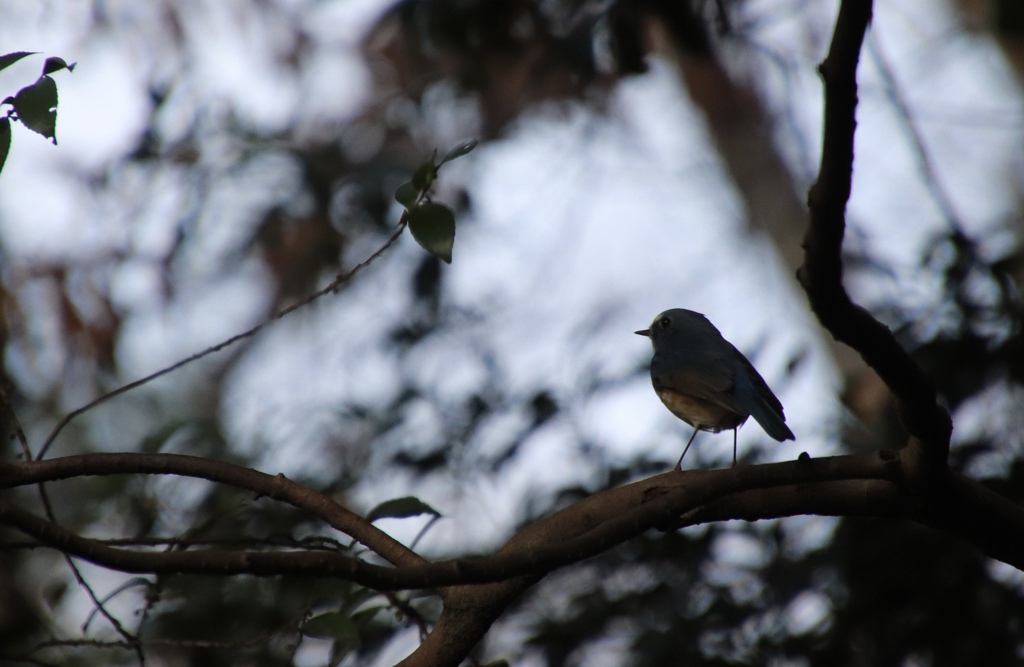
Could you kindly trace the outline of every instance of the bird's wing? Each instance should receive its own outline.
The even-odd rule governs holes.
[[[655,385],[683,394],[714,403],[738,412],[738,406],[732,398],[735,387],[735,377],[728,364],[712,355],[703,355],[698,357],[678,355],[666,360],[664,366],[673,370],[654,373],[653,368],[660,364],[652,364],[652,380]]]
[[[744,412],[752,415],[768,435],[781,442],[796,438],[786,424],[783,407],[780,400],[776,397],[764,380],[749,361],[742,354],[736,351],[746,370],[743,375],[745,380],[738,383],[734,393],[733,400],[740,405]]]

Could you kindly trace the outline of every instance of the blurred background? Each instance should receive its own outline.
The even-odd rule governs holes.
[[[151,0],[0,0],[0,52],[40,51],[0,73],[0,98],[36,80],[45,56],[60,56],[78,67],[54,74],[60,92],[56,147],[17,124],[0,183],[0,287],[4,385],[35,452],[60,417],[104,393],[250,328],[365,259],[388,238],[402,212],[392,195],[424,159],[477,137],[476,151],[442,167],[434,198],[457,210],[453,264],[426,255],[408,235],[348,285],[236,345],[89,411],[62,432],[47,456],[103,451],[177,452],[233,461],[313,484],[361,513],[390,498],[415,495],[443,516],[380,521],[382,527],[431,558],[493,550],[522,525],[591,493],[672,467],[691,430],[662,407],[649,384],[650,344],[634,334],[667,307],[702,311],[753,361],[783,403],[797,441],[776,444],[754,424],[739,431],[740,458],[748,464],[900,446],[905,437],[882,382],[818,327],[794,278],[820,146],[822,92],[815,68],[827,51],[838,3],[801,0],[537,0]],[[1017,499],[1024,495],[1024,346],[1020,292],[1024,153],[1024,9],[1017,0],[920,2],[879,2],[861,60],[855,174],[845,249],[846,284],[857,300],[888,325],[933,377],[954,418],[952,465]],[[1024,663],[1024,576],[941,534],[896,521],[798,518],[654,533],[546,578],[497,623],[477,657],[520,665],[1007,665]],[[126,627],[143,637],[149,664],[390,665],[412,650],[438,609],[430,594],[379,596],[339,582],[126,576],[81,564],[84,576]],[[227,545],[333,535],[292,510],[199,480],[113,476],[48,485],[60,523],[93,536],[147,541],[175,536]],[[0,647],[15,656],[49,638],[117,641],[59,555],[0,530]],[[43,664],[138,664],[132,650],[81,644],[33,652]],[[686,467],[728,466],[731,454],[728,433],[698,435]],[[352,630],[328,640],[298,634],[303,617],[328,610],[351,614]],[[39,512],[38,492],[24,489],[10,496]],[[4,439],[7,460],[21,455],[16,441]]]

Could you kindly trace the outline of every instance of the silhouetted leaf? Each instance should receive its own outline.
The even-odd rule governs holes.
[[[43,70],[43,74],[46,75],[65,69],[72,72],[76,66],[76,63],[67,64],[64,59],[57,57],[51,57],[46,59]]]
[[[18,118],[27,128],[48,138],[56,144],[55,132],[56,118],[56,109],[58,101],[57,87],[53,79],[44,75],[39,78],[34,84],[23,88],[17,93],[11,102],[17,114]]]
[[[13,52],[0,56],[0,71],[6,68],[20,60],[38,52]]]
[[[7,117],[0,118],[0,171],[2,171],[4,165],[11,145],[11,131],[10,122]]]
[[[443,157],[438,166],[463,156],[472,151],[478,144],[478,140],[473,139],[459,145],[452,149]]]
[[[455,220],[453,212],[445,205],[428,202],[410,210],[409,226],[414,239],[426,250],[447,263],[451,264],[455,232]]]
[[[403,184],[396,189],[395,198],[398,202],[408,209],[411,209],[416,203],[420,195],[421,191],[414,183],[410,181]]]
[[[303,635],[318,638],[334,639],[340,641],[350,641],[354,639],[358,645],[358,629],[349,615],[336,612],[329,612],[313,617],[304,623],[301,630]]]
[[[426,514],[441,516],[435,509],[413,496],[406,496],[385,501],[377,506],[367,514],[367,520],[372,522],[382,518],[404,518]]]
[[[430,160],[419,165],[413,176],[411,183],[419,191],[423,191],[429,188],[437,178],[437,166]]]

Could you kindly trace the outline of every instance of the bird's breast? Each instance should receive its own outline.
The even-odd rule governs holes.
[[[668,388],[655,386],[655,391],[665,406],[676,416],[695,428],[713,432],[736,428],[745,422],[748,416],[736,413],[727,408],[707,400],[677,392]]]

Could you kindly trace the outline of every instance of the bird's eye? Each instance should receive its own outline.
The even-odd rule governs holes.
[[[668,328],[671,322],[669,318],[667,317],[663,317],[658,321],[658,325],[662,328]]]

